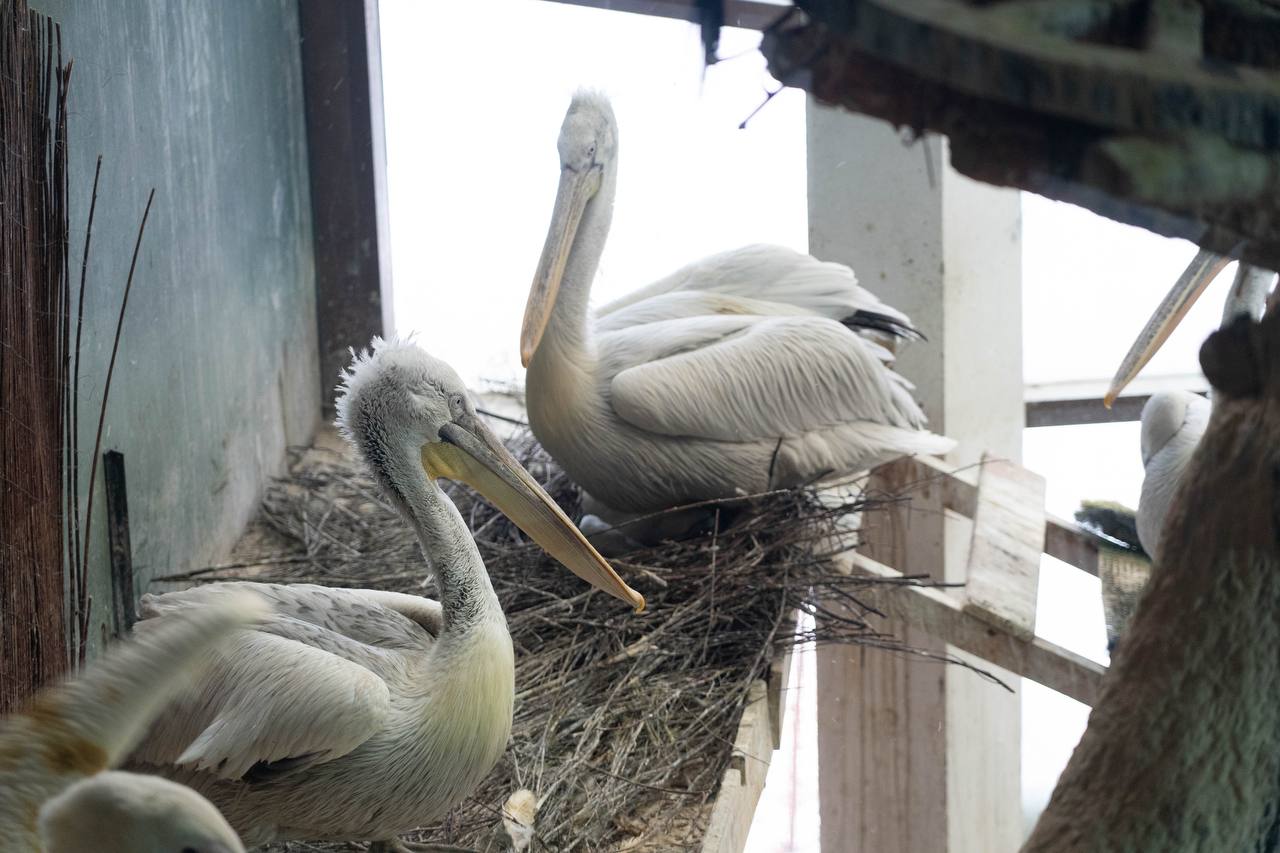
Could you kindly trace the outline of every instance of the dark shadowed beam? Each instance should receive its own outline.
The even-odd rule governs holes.
[[[696,0],[550,0],[567,4],[695,22],[699,20]],[[783,15],[791,4],[760,2],[748,0],[725,0],[725,25],[744,29],[763,30]]]
[[[304,84],[314,238],[318,340],[323,405],[327,416],[332,413],[333,393],[339,372],[349,361],[348,348],[366,346],[372,337],[390,328],[391,295],[387,232],[385,152],[377,0],[299,0],[302,66]]]

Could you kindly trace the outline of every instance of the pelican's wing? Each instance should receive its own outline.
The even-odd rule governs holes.
[[[255,593],[269,602],[275,613],[323,628],[370,646],[381,648],[424,650],[443,627],[441,605],[433,600],[407,594],[376,590],[333,588],[310,584],[282,584],[243,582],[223,582],[160,595],[143,596],[143,611],[149,615],[181,611],[201,606],[221,596],[247,590]]]
[[[79,677],[41,692],[31,710],[0,721],[0,777],[12,766],[56,758],[68,765],[48,770],[56,778],[71,772],[85,775],[119,764],[142,736],[148,723],[186,686],[190,677],[203,671],[214,649],[233,638],[240,628],[268,616],[266,605],[254,595],[232,594],[189,618],[157,620],[149,632],[112,646]]]
[[[596,310],[596,331],[611,331],[640,322],[691,316],[698,299],[670,299],[677,295],[701,297],[702,313],[812,314],[839,321],[857,329],[878,332],[893,337],[919,337],[907,316],[858,285],[853,271],[845,265],[817,260],[809,255],[776,245],[758,244],[712,255],[687,265],[648,286],[631,293]],[[744,303],[755,310],[735,310]],[[645,308],[640,304],[650,300],[657,301]]]
[[[390,710],[390,692],[384,676],[404,665],[404,649],[429,649],[434,637],[419,624],[358,591],[256,584],[278,612],[258,629],[239,632],[202,679],[163,714],[133,758],[136,763],[187,765],[229,779],[263,779],[337,758],[358,747],[383,725]],[[237,585],[227,584],[144,598],[144,614],[196,608]],[[145,631],[150,620],[142,621],[138,630]]]
[[[657,323],[604,336],[597,344],[613,375],[610,387],[612,407],[621,418],[644,430],[674,436],[690,436],[729,441],[743,441],[793,436],[844,424],[866,422],[906,429],[923,429],[927,419],[911,396],[909,383],[883,365],[873,348],[838,322],[824,318],[806,317],[701,317]]]

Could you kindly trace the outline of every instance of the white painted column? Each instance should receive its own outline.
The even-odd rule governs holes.
[[[977,184],[947,169],[941,139],[907,146],[889,125],[811,104],[808,113],[810,250],[818,258],[850,264],[864,286],[909,314],[929,341],[905,346],[897,367],[913,381],[933,428],[961,442],[949,459],[958,465],[976,462],[985,449],[1018,461],[1022,427],[1020,207],[1018,193]],[[823,850],[829,853],[999,853],[1017,850],[1022,834],[1020,791],[1020,710],[1018,697],[966,670],[870,650],[829,648],[818,656],[819,740]],[[869,515],[863,520],[868,551],[894,567],[960,582],[969,543],[970,523],[942,510],[937,490],[925,489],[904,509]],[[941,654],[958,652],[902,625],[889,628],[912,644]],[[1018,679],[998,672],[1012,686]]]

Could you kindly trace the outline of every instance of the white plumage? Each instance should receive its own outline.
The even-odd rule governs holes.
[[[1145,472],[1136,519],[1137,532],[1143,548],[1154,561],[1160,557],[1160,535],[1174,496],[1182,481],[1183,474],[1208,424],[1211,407],[1209,399],[1190,392],[1162,392],[1152,396],[1144,407],[1141,418],[1141,451]]]
[[[521,352],[528,369],[527,398],[530,422],[536,436],[593,500],[589,507],[613,521],[687,502],[762,491],[857,472],[906,453],[945,453],[955,442],[924,431],[925,417],[911,395],[911,384],[891,369],[893,355],[885,345],[898,337],[917,336],[908,318],[859,286],[848,268],[775,246],[751,246],[702,259],[591,314],[587,299],[608,232],[615,188],[617,131],[610,105],[600,94],[583,92],[572,100],[559,139],[562,175],[551,226],[526,310]]]
[[[88,849],[105,853],[181,853],[190,849],[208,853],[244,853],[239,839],[216,809],[193,791],[163,779],[107,770],[120,762],[139,739],[150,721],[190,678],[199,673],[220,644],[239,627],[266,616],[266,607],[252,596],[227,595],[216,605],[184,619],[157,620],[145,633],[110,649],[79,678],[40,694],[29,709],[0,721],[0,834],[4,850],[55,853],[79,853]]]
[[[385,849],[413,849],[393,837],[440,817],[478,784],[504,751],[510,730],[514,689],[513,650],[502,611],[468,528],[434,479],[438,476],[469,482],[493,500],[540,545],[581,577],[634,605],[643,605],[477,417],[465,388],[450,367],[410,344],[376,342],[374,352],[358,360],[346,379],[338,404],[340,426],[359,451],[384,492],[416,532],[441,593],[441,602],[397,593],[300,585],[225,583],[144,598],[142,632],[157,616],[198,614],[225,596],[252,588],[273,605],[274,615],[255,630],[241,631],[202,680],[165,711],[132,759],[200,791],[216,803],[250,845],[288,839],[376,841]]]

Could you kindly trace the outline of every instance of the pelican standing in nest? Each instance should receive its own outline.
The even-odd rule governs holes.
[[[416,533],[441,597],[439,602],[404,594],[303,585],[221,583],[144,599],[145,614],[198,612],[234,590],[253,588],[274,605],[274,616],[256,630],[239,632],[230,654],[164,713],[132,760],[199,790],[217,805],[249,845],[289,839],[371,841],[381,850],[426,850],[395,837],[440,817],[475,788],[504,752],[512,723],[515,663],[506,621],[469,529],[436,481],[439,476],[468,483],[491,500],[539,545],[585,581],[641,610],[644,598],[626,585],[478,417],[465,387],[452,368],[409,343],[375,341],[372,353],[359,357],[346,375],[337,404],[339,427],[366,462],[381,489]]]
[[[1172,500],[1209,421],[1211,405],[1207,398],[1187,391],[1153,393],[1141,413],[1141,451],[1145,473],[1137,515],[1137,532],[1144,549],[1156,561],[1160,556],[1160,534]],[[1154,312],[1120,365],[1103,402],[1108,407],[1160,348],[1199,297],[1230,260],[1201,249]],[[1241,262],[1224,305],[1220,327],[1226,328],[1242,316],[1254,321],[1262,316],[1276,276],[1271,272]]]
[[[143,734],[149,722],[205,664],[234,630],[266,616],[266,605],[252,596],[229,596],[189,618],[156,621],[136,637],[110,649],[80,677],[38,695],[28,710],[0,720],[0,844],[7,851],[58,853],[243,853],[244,848],[227,822],[209,802],[188,788],[162,778],[108,770],[119,764]]]
[[[618,131],[610,104],[601,94],[580,91],[572,100],[558,139],[561,175],[549,231],[528,300],[521,339],[530,426],[541,443],[589,496],[585,508],[611,524],[688,502],[734,497],[856,472],[905,454],[947,452],[955,442],[923,430],[927,419],[911,396],[912,385],[891,369],[892,355],[882,341],[915,334],[908,318],[858,286],[848,268],[777,247],[753,246],[704,259],[591,315],[588,298],[609,230],[616,187]],[[629,527],[640,539],[654,536]]]

